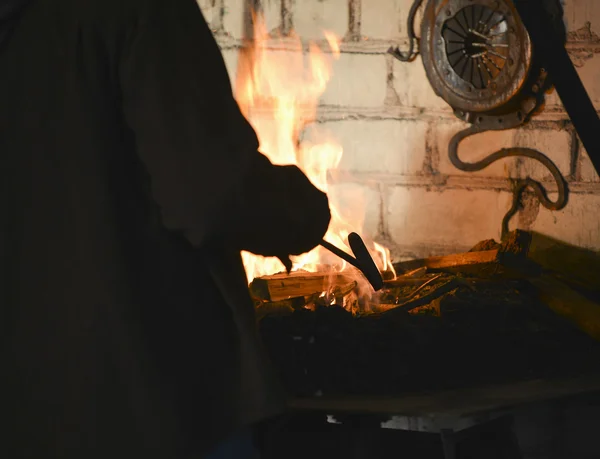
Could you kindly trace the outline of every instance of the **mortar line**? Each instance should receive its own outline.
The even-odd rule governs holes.
[[[230,44],[232,42],[234,43],[239,42],[238,48],[242,48],[245,47],[246,42],[254,40],[254,30],[252,18],[253,12],[257,13],[262,12],[262,5],[261,0],[244,0],[243,19],[243,25],[242,40],[229,40]]]
[[[360,0],[348,0],[349,16],[348,30],[345,39],[341,44],[341,51],[346,53],[357,54],[365,54],[386,55],[390,46],[408,45],[408,37],[396,37],[388,39],[375,39],[363,40],[361,34],[361,20],[356,18],[361,14]],[[231,47],[242,46],[243,42],[230,37],[216,37],[219,44]],[[597,44],[591,44],[586,48],[581,49],[593,54],[600,54],[600,46]],[[277,47],[281,47],[280,43],[265,42],[265,46],[268,48],[272,46]],[[318,45],[327,44],[326,40],[304,40],[314,42]],[[245,0],[246,4],[260,3],[259,1],[253,0]],[[290,50],[296,49],[296,42],[290,45]],[[358,3],[358,8],[351,6],[355,3]],[[408,65],[420,65],[417,63],[405,64]],[[574,46],[571,44],[567,43],[567,47]]]
[[[293,15],[293,9],[295,0],[280,0],[280,20],[279,31],[281,37],[289,37],[294,28]]]
[[[362,0],[348,0],[348,31],[344,40],[351,42],[356,42],[360,41],[361,35],[361,26],[362,4]]]
[[[384,102],[384,106],[388,106],[391,107],[400,105],[401,101],[399,96],[395,88],[394,79],[394,58],[390,55],[385,56],[386,62],[386,96]]]
[[[213,0],[213,7],[217,7],[217,13],[216,18],[211,25],[216,35],[221,35],[225,34],[224,20],[226,9],[225,4],[225,0]]]
[[[383,239],[389,239],[389,231],[387,219],[387,201],[388,187],[383,183],[378,184],[378,188],[380,196],[380,213],[378,227],[379,225],[378,231],[380,235]]]
[[[583,175],[582,166],[581,161],[582,163],[583,158],[580,151],[580,142],[576,132],[573,127],[570,131],[571,134],[569,143],[571,151],[570,150],[571,158],[571,172],[572,178],[576,181],[582,181]]]
[[[450,175],[438,178],[434,176],[392,174],[372,172],[340,171],[335,174],[335,179],[331,179],[331,183],[339,184],[344,183],[352,183],[364,185],[379,183],[384,187],[427,188],[437,191],[466,189],[473,190],[483,190],[512,193],[512,183],[514,179],[480,176],[475,177],[458,175]],[[600,182],[593,182],[569,181],[570,192],[576,194],[600,194]],[[549,192],[557,192],[556,183],[552,180],[542,180],[541,182]]]
[[[430,176],[439,174],[438,168],[441,158],[440,159],[441,154],[438,148],[438,143],[433,141],[435,137],[434,127],[434,123],[430,121],[428,123],[425,135],[425,157],[423,162],[422,173],[426,176]]]

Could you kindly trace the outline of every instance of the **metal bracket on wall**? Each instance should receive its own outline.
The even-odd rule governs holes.
[[[518,128],[526,123],[543,107],[545,94],[551,87],[545,67],[537,54],[533,54],[533,40],[522,22],[514,2],[510,0],[429,0],[425,3],[420,39],[416,37],[414,24],[418,10],[423,4],[423,0],[415,0],[409,12],[408,20],[409,50],[405,54],[395,47],[387,51],[402,62],[412,62],[420,52],[426,73],[434,91],[452,107],[456,116],[471,126],[455,135],[450,142],[448,152],[450,160],[457,169],[467,172],[479,171],[502,159],[513,157],[524,157],[536,160],[547,168],[557,183],[558,197],[555,202],[550,200],[543,185],[529,177],[514,180],[512,206],[502,220],[502,238],[508,234],[510,219],[520,210],[523,194],[530,188],[543,206],[550,210],[561,210],[568,203],[568,186],[561,172],[550,158],[537,150],[517,147],[499,150],[474,163],[463,162],[458,155],[459,143],[467,137],[488,131]],[[565,33],[562,21],[562,9],[558,0],[534,1],[537,10],[545,9],[551,21],[547,26],[561,44],[563,51]],[[415,43],[419,43],[419,49],[415,51]]]

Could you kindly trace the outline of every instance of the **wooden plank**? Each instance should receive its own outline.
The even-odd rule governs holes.
[[[433,272],[437,271],[456,272],[468,272],[481,273],[486,271],[486,269],[492,269],[500,267],[499,260],[499,250],[495,249],[483,251],[462,253],[444,256],[439,256],[407,261],[394,264],[394,266],[399,273],[409,272],[421,268],[427,268],[427,270]]]
[[[471,277],[467,279],[468,283],[475,287],[488,288],[507,286],[520,287],[525,280],[519,279],[491,278],[483,278]],[[393,280],[385,281],[383,286],[386,288],[392,288],[412,286],[418,287],[431,280],[434,276],[433,275],[429,277],[409,278],[401,276]]]
[[[538,276],[542,270],[551,273],[558,277],[571,286],[591,292],[600,292],[600,265],[600,253],[595,251],[572,245],[539,233],[517,230],[510,233],[502,244],[498,244],[493,241],[484,241],[476,246],[499,250],[498,260],[502,266],[502,274],[507,272],[515,274],[515,268],[521,275]]]
[[[581,330],[593,338],[600,341],[600,304],[593,302],[553,276],[545,274],[538,277],[528,280],[537,290],[541,300],[553,311],[569,320]]]
[[[563,380],[536,380],[492,386],[429,393],[382,397],[363,396],[317,397],[290,400],[288,404],[291,409],[298,411],[321,412],[329,414],[381,414],[401,416],[438,418],[475,416],[496,411],[511,409],[519,406],[558,399],[590,394],[600,394],[600,375]]]
[[[600,291],[600,253],[569,244],[538,233],[532,232],[530,236],[530,240],[524,251],[528,259],[538,264],[543,268],[558,274],[568,283],[591,291]]]
[[[280,301],[292,298],[309,296],[337,288],[342,290],[354,283],[356,278],[352,277],[351,273],[332,273],[320,272],[316,273],[302,272],[293,272],[288,275],[284,273],[255,279],[250,285],[250,291],[253,298],[259,299],[265,301]]]

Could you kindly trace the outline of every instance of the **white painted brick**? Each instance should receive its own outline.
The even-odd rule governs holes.
[[[600,78],[598,77],[600,74],[600,55],[595,53],[592,58],[586,61],[583,65],[577,69],[580,77],[590,97],[596,108],[600,108]]]
[[[207,23],[212,27],[215,20],[219,13],[219,7],[218,3],[214,0],[196,0],[202,12]]]
[[[450,111],[450,108],[446,102],[435,94],[427,78],[420,55],[413,63],[405,63],[394,59],[394,75],[393,82],[395,90],[399,97],[400,105],[408,107],[417,107],[440,110],[445,110]]]
[[[600,78],[597,77],[600,73],[600,54],[592,54],[585,50],[586,59],[578,59],[576,55],[571,54],[571,58],[575,65],[582,82],[592,101],[595,107],[600,110]],[[546,108],[553,110],[557,109],[564,110],[564,108],[556,89],[552,93],[546,96]],[[600,1],[597,3],[600,5]]]
[[[367,238],[372,239],[376,237],[378,233],[381,216],[381,195],[378,189],[365,185],[354,183],[334,183],[329,186],[328,195],[331,204],[337,211],[345,222],[351,223],[354,228],[352,229]]]
[[[503,148],[518,147],[526,147],[536,149],[548,156],[558,167],[564,175],[568,175],[570,171],[570,133],[565,130],[515,129],[517,130],[493,131],[475,135],[466,139],[460,144],[459,153],[459,158],[465,162],[474,162],[482,159],[486,156]],[[509,158],[496,162],[481,171],[470,173],[460,171],[453,166],[448,157],[448,145],[452,136],[468,125],[459,121],[435,123],[433,132],[440,157],[439,170],[442,174],[455,175],[461,175],[502,178],[530,177],[537,180],[551,179],[551,175],[546,168],[535,160],[525,159]],[[521,160],[521,166],[517,166]]]
[[[244,10],[244,0],[225,0],[225,3],[223,13],[223,25],[225,32],[235,38],[243,38]]]
[[[231,83],[233,88],[235,88],[239,51],[235,49],[223,49],[222,53],[225,64],[227,68]]]
[[[599,34],[600,32],[598,21],[600,20],[600,2],[597,0],[565,0],[564,5],[564,16],[566,25],[569,32],[582,28],[588,21],[592,23],[592,30]]]
[[[408,36],[407,27],[408,14],[415,0],[362,0],[361,33],[365,38],[372,39],[390,39],[405,38]],[[415,28],[418,36],[422,19],[423,6],[420,7],[415,19]]]
[[[571,193],[568,205],[561,211],[555,212],[549,211],[542,207],[536,220],[531,229],[555,238],[570,244],[595,250],[600,250],[600,225],[598,221],[598,215],[600,212],[600,196],[591,194],[579,194]],[[551,194],[549,197],[554,200],[556,196]]]
[[[405,33],[408,11],[414,0],[362,0],[361,34],[366,38],[371,39],[393,39],[401,36],[403,32]]]
[[[243,38],[244,26],[244,0],[197,0],[207,20],[212,28],[216,28],[218,24],[220,11],[222,5],[223,12],[222,25],[225,32],[231,37],[239,39]],[[270,0],[263,5],[263,17],[268,31],[271,31],[279,27],[281,20],[281,7],[280,0]]]
[[[427,124],[421,121],[400,121],[396,120],[364,121],[357,121],[353,120],[332,122],[311,126],[305,131],[305,138],[310,139],[314,137],[314,128],[318,131],[327,130],[343,147],[343,155],[339,168],[344,171],[373,172],[396,174],[417,174],[422,170],[425,154],[425,139]]]
[[[265,1],[263,0],[262,3],[263,18],[264,18],[266,28],[271,34],[277,35],[278,30],[282,24],[282,11],[281,0],[271,0]],[[227,0],[230,1],[241,1],[239,0]]]
[[[505,178],[516,175],[516,159],[511,158],[496,162],[481,171],[469,173],[458,170],[451,163],[448,157],[448,146],[451,139],[454,135],[469,125],[457,120],[435,123],[433,132],[440,157],[439,170],[442,174]],[[514,146],[514,132],[508,131],[493,131],[475,135],[464,140],[459,147],[459,158],[464,162],[475,162],[502,148]]]
[[[593,165],[585,149],[580,144],[579,157],[579,164],[578,164],[581,180],[584,182],[600,182],[600,178]]]
[[[348,0],[299,0],[293,3],[293,21],[295,31],[304,39],[320,39],[324,38],[323,31],[326,30],[332,32],[342,39],[347,32],[349,21]]]
[[[387,72],[385,59],[384,55],[373,55],[351,54],[342,53],[339,60],[333,62],[332,69],[332,78],[329,82],[326,90],[321,99],[321,103],[327,105],[337,105],[355,107],[376,107],[383,106],[387,92],[386,84]]]
[[[564,176],[569,175],[571,164],[571,134],[568,130],[530,129],[519,129],[514,131],[514,146],[531,148],[536,149],[550,158],[559,169]],[[536,180],[551,180],[552,176],[548,169],[540,163],[534,160],[527,159],[523,159],[522,164],[519,169],[519,176],[524,177],[528,176]]]
[[[424,188],[395,187],[388,198],[388,207],[386,216],[391,237],[395,243],[403,245],[425,245],[472,246],[481,240],[493,238],[499,240],[501,231],[501,221],[512,202],[512,196],[509,192],[455,190],[435,191]]]
[[[545,106],[547,110],[564,110],[563,104],[558,95],[557,91],[553,88],[550,93],[545,95]]]

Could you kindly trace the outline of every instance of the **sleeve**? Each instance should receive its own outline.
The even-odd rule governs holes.
[[[195,247],[202,246],[217,235],[228,238],[238,244],[240,248],[265,254],[302,252],[317,244],[314,236],[280,238],[276,242],[263,225],[260,234],[251,228],[260,226],[247,221],[286,220],[290,195],[312,193],[320,213],[320,220],[326,219],[314,233],[324,233],[329,222],[329,210],[326,198],[319,193],[303,174],[292,173],[295,181],[286,184],[290,169],[273,166],[266,157],[258,152],[258,142],[255,132],[242,114],[233,96],[228,74],[219,48],[195,0],[140,0],[142,10],[121,59],[119,75],[125,121],[133,132],[137,151],[151,178],[153,198],[161,209],[162,221],[167,228],[183,233]],[[325,198],[326,216],[322,205]]]

